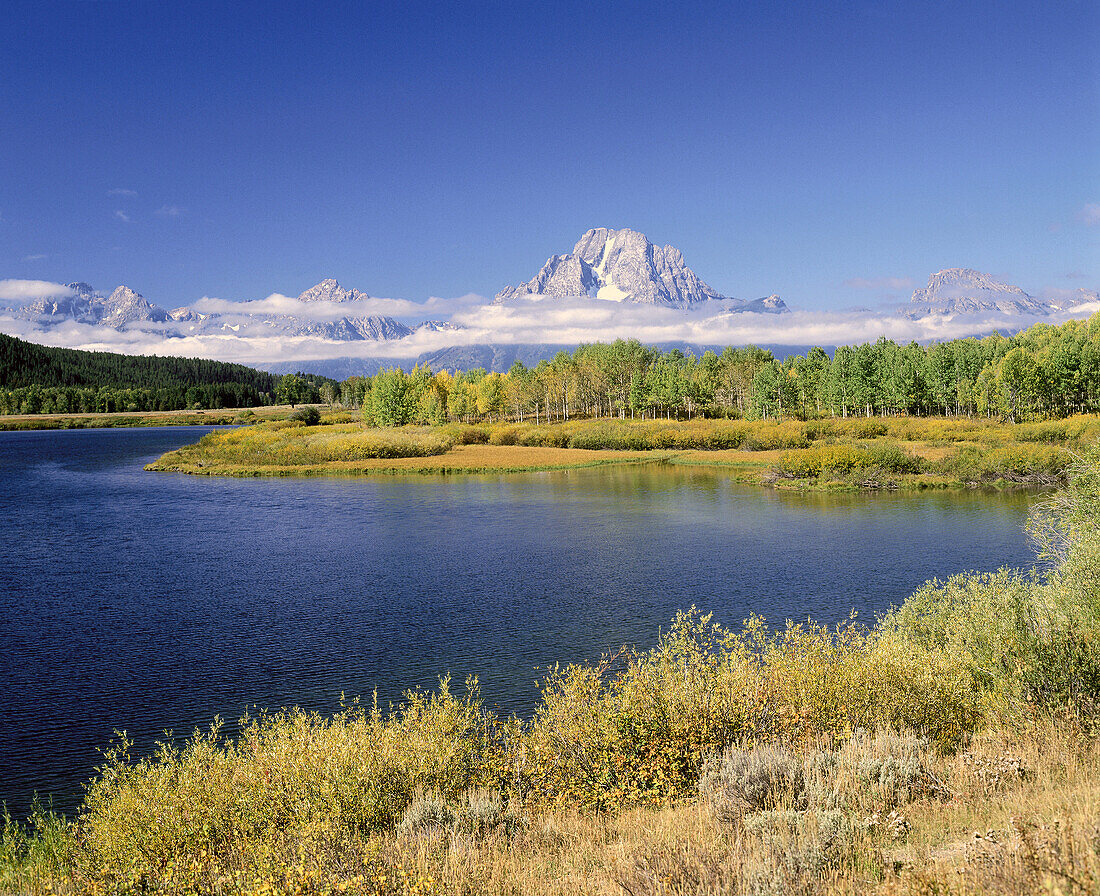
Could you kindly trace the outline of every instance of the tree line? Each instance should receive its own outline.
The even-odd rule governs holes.
[[[284,401],[288,403],[320,403],[323,389],[334,390],[336,382],[327,378],[299,373],[279,376],[242,365],[205,359],[128,355],[41,346],[0,333],[0,414],[19,414],[148,411],[253,407]]]
[[[756,346],[705,352],[701,357],[675,350],[664,352],[632,340],[583,345],[530,368],[517,361],[506,374],[476,369],[459,373],[416,366],[410,374],[395,366],[372,377],[351,377],[323,396],[327,403],[362,409],[366,420],[376,425],[429,424],[505,420],[551,422],[577,417],[688,418],[697,416],[812,419],[826,417],[921,415],[998,417],[1011,421],[1060,417],[1100,410],[1100,315],[1059,325],[1037,324],[1022,333],[922,344],[900,344],[883,337],[873,343],[838,347],[831,356],[820,347],[783,360]]]

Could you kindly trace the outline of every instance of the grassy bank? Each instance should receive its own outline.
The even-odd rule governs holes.
[[[828,420],[807,422],[717,420],[673,421],[585,420],[553,425],[511,424],[384,428],[367,426],[347,413],[324,415],[316,426],[307,421],[275,422],[231,433],[211,434],[196,444],[165,455],[146,469],[212,475],[248,476],[392,473],[509,472],[650,461],[711,467],[742,481],[798,489],[916,488],[977,486],[1054,485],[1060,481],[1075,451],[1100,436],[1100,418],[1083,416],[1049,423],[1016,425],[982,420],[909,418]]]
[[[195,444],[170,452],[147,466],[146,470],[229,476],[302,476],[422,473],[438,474],[548,470],[665,460],[668,452],[608,451],[563,448],[547,445],[501,445],[470,437],[462,430],[418,427],[384,430],[351,423],[308,426],[290,420],[208,434]]]
[[[147,757],[132,757],[124,740],[109,752],[74,821],[40,813],[29,828],[8,822],[0,839],[0,889],[17,892],[372,893],[673,893],[1096,894],[1100,885],[1100,449],[1069,470],[1067,486],[1033,513],[1030,527],[1046,565],[1040,573],[960,576],[924,587],[873,627],[795,625],[772,631],[756,618],[731,631],[692,611],[680,615],[655,648],[552,670],[530,720],[501,719],[483,706],[476,685],[410,693],[397,708],[348,706],[331,719],[294,710],[243,722],[239,737],[223,738],[217,726]]]
[[[288,406],[267,406],[255,408],[211,410],[194,410],[98,413],[15,415],[0,415],[0,431],[22,431],[68,429],[144,427],[153,426],[226,425],[276,420],[286,418],[293,410]]]

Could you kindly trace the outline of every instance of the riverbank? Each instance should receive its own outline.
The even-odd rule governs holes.
[[[1047,423],[1016,425],[983,420],[911,418],[798,421],[644,421],[588,420],[548,425],[512,424],[384,428],[367,426],[344,413],[323,416],[319,426],[284,420],[212,435],[158,458],[146,470],[222,476],[337,476],[383,474],[506,473],[646,462],[685,465],[716,471],[737,481],[780,488],[827,490],[1053,486],[1060,481],[1075,452],[1100,432],[1100,418],[1083,416]]]
[[[384,475],[432,475],[535,472],[633,464],[668,462],[673,456],[673,452],[600,451],[562,448],[517,446],[474,445],[457,445],[438,455],[331,460],[314,463],[237,463],[233,459],[202,452],[189,452],[186,448],[171,452],[145,467],[148,471],[185,473],[195,475],[240,477],[294,477]]]
[[[284,419],[294,410],[288,405],[251,408],[99,413],[0,415],[0,431],[26,431],[68,429],[144,427],[153,426],[191,426],[228,425]]]

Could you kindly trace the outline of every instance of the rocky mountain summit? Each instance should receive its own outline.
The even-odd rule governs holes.
[[[306,335],[338,341],[399,339],[412,333],[413,329],[391,317],[379,315],[343,316],[331,321],[310,319],[291,315],[266,317],[270,326],[283,328],[289,335],[302,336]],[[346,290],[334,279],[326,279],[298,295],[298,302],[310,304],[325,302],[335,304],[344,304],[370,300],[369,295],[356,289]]]
[[[354,288],[350,290],[342,288],[337,280],[328,278],[301,293],[297,299],[302,302],[322,302],[343,303],[370,299],[369,295]]]
[[[909,303],[901,309],[902,316],[915,321],[933,315],[968,315],[992,312],[1007,315],[1045,316],[1090,302],[1100,301],[1100,293],[1080,289],[1062,299],[1044,300],[1031,296],[1018,287],[998,280],[990,275],[969,268],[951,268],[930,275],[927,287],[915,290]]]
[[[36,300],[16,310],[21,318],[52,323],[70,320],[93,325],[103,325],[118,329],[137,323],[163,323],[171,319],[164,309],[150,303],[140,294],[124,286],[119,286],[107,298],[98,293],[86,282],[68,283],[70,294]]]
[[[224,335],[250,336],[265,335],[312,336],[336,341],[383,340],[401,339],[415,330],[391,317],[371,314],[335,316],[331,314],[306,315],[249,313],[245,302],[240,312],[204,313],[185,305],[169,312],[150,302],[129,287],[120,286],[105,298],[85,282],[68,284],[69,294],[39,300],[11,310],[16,316],[48,326],[68,321],[105,326],[118,330],[137,328],[163,332],[165,336]],[[346,304],[364,301],[370,298],[365,292],[343,289],[336,280],[328,279],[303,292],[298,298],[299,303],[316,305],[320,303]],[[431,322],[433,328],[444,329],[442,322]]]
[[[509,286],[497,294],[493,302],[500,304],[519,299],[543,296],[554,297],[587,297],[604,300],[688,309],[706,301],[720,301],[747,306],[753,304],[721,295],[697,276],[685,263],[681,252],[670,244],[662,247],[653,244],[641,233],[628,229],[595,228],[586,232],[575,245],[571,254],[551,256],[533,279],[518,286]],[[787,310],[781,299],[774,295],[747,310],[777,313]]]
[[[117,329],[136,323],[162,323],[170,319],[168,314],[164,309],[150,303],[140,294],[125,286],[118,286],[101,305],[103,314],[98,323]]]

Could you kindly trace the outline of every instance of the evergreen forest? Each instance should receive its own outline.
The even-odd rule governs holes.
[[[303,374],[279,376],[241,365],[199,358],[139,356],[48,347],[0,334],[0,414],[26,414],[159,411],[256,407],[283,401],[293,404],[321,401],[321,388],[335,385],[330,379]]]

